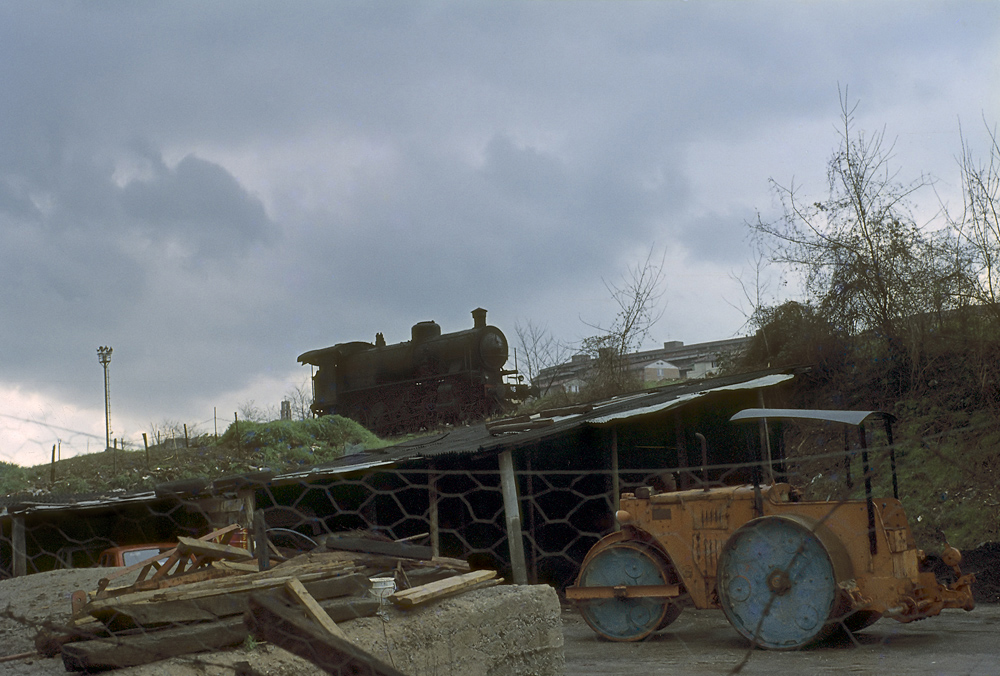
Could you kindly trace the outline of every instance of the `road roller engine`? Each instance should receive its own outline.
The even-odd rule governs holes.
[[[721,609],[733,627],[756,646],[771,649],[797,649],[823,639],[839,629],[855,632],[884,617],[904,623],[937,615],[945,608],[973,609],[972,575],[961,574],[959,550],[946,545],[940,559],[954,570],[955,580],[949,584],[940,583],[933,572],[920,571],[926,554],[916,548],[899,495],[891,433],[892,415],[875,411],[819,411],[787,409],[747,409],[730,418],[734,422],[759,422],[763,451],[760,465],[768,475],[747,485],[710,487],[660,492],[644,486],[622,494],[617,519],[621,529],[601,539],[586,555],[576,582],[566,592],[591,627],[604,638],[616,641],[638,641],[674,622],[685,605],[700,609]],[[798,488],[773,479],[766,422],[805,419],[857,427],[865,488],[864,499],[806,501]],[[874,498],[865,428],[866,421],[884,422],[892,471],[893,498]],[[702,442],[703,466],[708,466],[703,437]]]

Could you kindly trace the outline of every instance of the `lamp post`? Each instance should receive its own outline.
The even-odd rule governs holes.
[[[106,414],[106,450],[110,449],[110,403],[109,382],[108,367],[110,362],[113,349],[108,346],[97,347],[98,358],[104,369],[105,412]]]

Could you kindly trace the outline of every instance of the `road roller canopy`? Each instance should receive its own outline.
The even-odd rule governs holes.
[[[890,414],[880,411],[821,410],[797,409],[774,409],[750,408],[739,412],[730,418],[730,422],[749,421],[768,419],[793,419],[826,421],[858,426],[870,418],[891,423],[895,421],[895,417]]]

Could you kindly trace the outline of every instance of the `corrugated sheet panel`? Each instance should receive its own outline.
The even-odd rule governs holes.
[[[787,381],[795,377],[790,374],[772,374],[744,382],[712,388],[680,396],[668,401],[606,415],[589,418],[586,423],[596,425],[604,425],[613,422],[656,413],[671,409],[705,396],[714,392],[761,388],[770,387]]]

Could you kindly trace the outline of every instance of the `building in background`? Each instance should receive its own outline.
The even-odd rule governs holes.
[[[642,371],[642,382],[654,382],[704,378],[717,375],[720,362],[724,358],[734,356],[743,351],[750,339],[745,337],[687,345],[680,341],[665,342],[662,348],[633,353],[626,356],[629,369]],[[585,354],[577,354],[568,362],[541,370],[533,383],[543,393],[557,392],[578,393],[588,379],[595,360]]]

